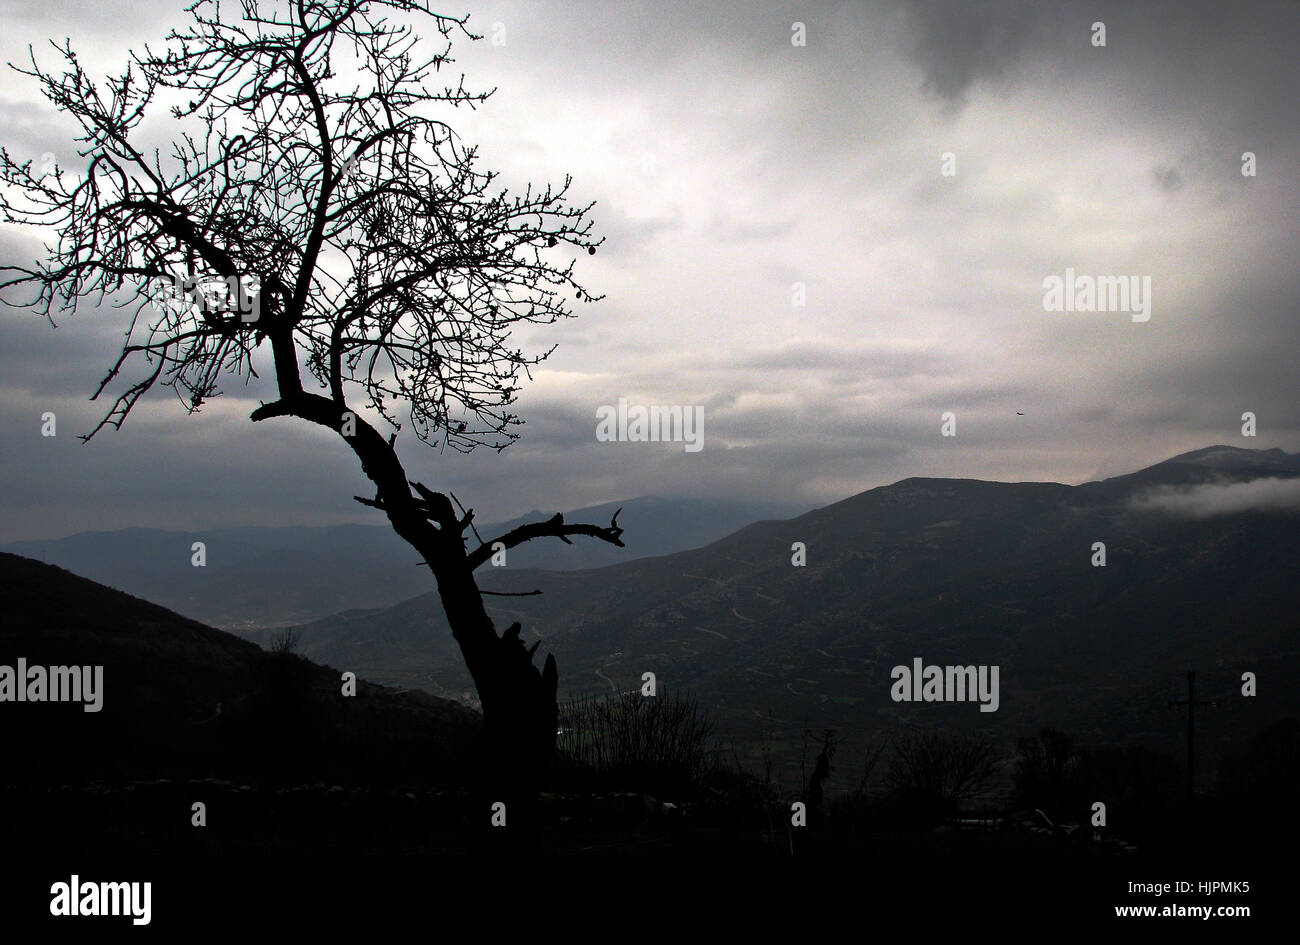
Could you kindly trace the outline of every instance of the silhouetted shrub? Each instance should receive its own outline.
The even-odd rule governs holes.
[[[1140,746],[1098,746],[1081,750],[1080,777],[1083,795],[1078,808],[1066,815],[1066,820],[1084,823],[1089,819],[1091,803],[1100,801],[1106,804],[1108,829],[1113,835],[1132,841],[1152,838],[1165,834],[1176,827],[1181,817],[1178,806],[1185,799],[1185,776],[1183,767],[1169,754]]]
[[[592,773],[611,788],[674,796],[696,792],[710,768],[710,742],[715,722],[693,697],[677,694],[648,697],[635,693],[597,698],[580,698],[560,706],[560,733],[556,742],[561,758]]]
[[[962,801],[978,795],[992,784],[999,770],[999,753],[991,741],[981,734],[946,734],[932,730],[906,732],[895,739],[885,777],[886,783],[897,799],[915,808],[917,816],[939,816],[950,813]]]
[[[1077,819],[1083,804],[1082,758],[1068,735],[1055,729],[1043,728],[1037,737],[1019,739],[1017,743],[1017,756],[1012,776],[1014,789],[1014,803],[1017,808],[1034,808],[1044,810],[1055,822],[1070,817]]]
[[[1160,828],[1172,812],[1171,801],[1181,801],[1185,791],[1179,766],[1170,755],[1139,746],[1110,746],[1076,747],[1068,734],[1044,728],[1037,737],[1019,739],[1013,776],[1015,807],[1042,809],[1054,823],[1088,823],[1093,802],[1106,803],[1108,828],[1128,838]]]
[[[270,652],[278,654],[289,654],[296,653],[301,637],[301,631],[296,628],[285,628],[276,632],[271,641]]]
[[[1300,723],[1295,719],[1283,719],[1273,723],[1253,737],[1244,751],[1226,757],[1219,770],[1218,793],[1221,799],[1237,803],[1262,805],[1270,810],[1270,815],[1279,810],[1288,808],[1296,793],[1297,781],[1300,777]]]

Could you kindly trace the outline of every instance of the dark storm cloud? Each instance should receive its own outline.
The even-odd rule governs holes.
[[[915,54],[924,66],[926,88],[947,99],[959,101],[974,82],[1002,76],[1017,65],[1020,59],[1033,44],[1047,41],[1051,36],[1048,17],[1069,7],[1066,3],[1053,4],[1054,10],[1045,11],[1042,4],[1027,0],[996,0],[986,3],[971,3],[954,0],[946,2],[924,2],[902,4],[916,27]]]
[[[1167,108],[1197,107],[1206,115],[1231,115],[1234,123],[1264,127],[1291,117],[1299,78],[1294,67],[1294,38],[1300,22],[1300,7],[1292,3],[1254,0],[1229,5],[1212,0],[1055,0],[1049,4],[1027,0],[990,0],[981,4],[954,0],[908,0],[897,5],[911,25],[911,51],[923,69],[926,87],[946,99],[960,102],[977,83],[1031,79],[1024,70],[1033,67],[1062,84],[1108,72],[1140,100],[1158,92]],[[1092,46],[1093,23],[1106,24],[1106,47]]]
[[[1153,169],[1152,176],[1156,184],[1162,191],[1171,194],[1179,190],[1183,185],[1183,178],[1175,167],[1161,165]]]

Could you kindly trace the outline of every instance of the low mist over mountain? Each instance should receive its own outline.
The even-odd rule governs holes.
[[[388,606],[430,590],[433,582],[413,550],[384,523],[373,525],[268,528],[264,527],[223,528],[185,532],[151,529],[88,532],[48,541],[22,541],[0,546],[1,551],[45,561],[92,580],[157,603],[205,623],[226,628],[254,628],[309,621],[344,610]],[[620,507],[619,523],[627,530],[624,549],[596,542],[576,542],[568,547],[552,538],[509,551],[510,568],[544,567],[558,570],[596,567],[646,556],[666,554],[706,544],[760,519],[789,517],[797,508],[773,504],[642,497],[622,503],[608,503],[565,513],[568,520],[606,524]],[[526,522],[542,520],[555,513],[538,511],[508,522],[477,526],[485,541]],[[192,566],[192,545],[204,542],[205,567]]]
[[[1144,741],[1177,746],[1184,718],[1165,703],[1185,696],[1185,673],[1198,670],[1201,696],[1220,703],[1202,716],[1206,751],[1221,747],[1231,732],[1300,709],[1300,589],[1294,561],[1300,560],[1300,458],[1285,453],[1212,446],[1131,474],[1079,486],[910,478],[786,521],[756,523],[704,548],[597,569],[561,572],[482,569],[482,585],[496,591],[543,590],[542,596],[489,598],[489,609],[501,628],[515,620],[559,660],[561,693],[639,688],[643,672],[653,672],[662,687],[693,690],[749,742],[767,725],[792,738],[807,724],[865,737],[875,730],[913,720],[954,727],[990,727],[1009,738],[1051,723],[1100,741]],[[473,691],[434,593],[382,610],[341,614],[303,627],[302,651],[376,681],[422,687],[446,696],[468,698]],[[1000,706],[985,713],[974,702],[909,704],[890,700],[891,669],[919,658],[927,664],[1000,666]],[[1241,673],[1250,671],[1261,681],[1257,699],[1240,698]],[[806,546],[806,566],[793,566],[795,542]]]

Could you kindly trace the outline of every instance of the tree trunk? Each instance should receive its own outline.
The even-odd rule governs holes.
[[[542,670],[533,665],[534,651],[524,648],[517,622],[499,636],[487,614],[474,575],[477,559],[466,552],[463,535],[472,513],[459,520],[448,497],[408,480],[392,443],[336,400],[303,392],[296,373],[291,340],[285,335],[275,338],[280,400],[257,408],[250,416],[255,421],[281,416],[296,416],[339,432],[360,460],[365,476],[376,485],[376,499],[357,499],[386,513],[395,532],[421,554],[435,576],[446,616],[475,684],[481,701],[485,731],[484,786],[519,799],[535,798],[554,751],[558,718],[556,663],[549,653]],[[503,538],[508,546],[542,535],[588,534],[621,546],[616,513],[608,528],[565,524],[559,513],[549,522],[516,530]],[[345,416],[354,429],[345,434]]]
[[[499,637],[484,608],[482,598],[472,574],[467,569],[461,574],[438,573],[438,587],[447,619],[476,686],[484,716],[486,786],[519,797],[536,796],[554,750],[558,719],[556,662],[549,653],[541,671],[532,663],[536,646],[527,650],[520,637],[520,624],[514,623]]]

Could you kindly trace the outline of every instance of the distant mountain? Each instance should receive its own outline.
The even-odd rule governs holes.
[[[421,693],[398,693],[363,682],[354,697],[342,696],[339,672],[291,655],[269,653],[247,641],[40,562],[0,552],[0,596],[5,602],[0,630],[0,666],[15,672],[22,659],[27,667],[103,667],[98,711],[86,712],[82,703],[1,701],[0,736],[9,763],[0,769],[0,785],[27,780],[49,784],[117,774],[130,777],[263,776],[291,762],[293,779],[346,778],[346,767],[370,764],[396,777],[454,767],[467,752],[480,723],[478,715],[462,706]]]
[[[596,541],[576,541],[566,546],[556,538],[534,541],[509,550],[507,564],[510,569],[544,568],[550,570],[582,570],[648,557],[664,555],[705,545],[756,521],[789,518],[807,508],[784,503],[732,502],[684,498],[643,497],[623,502],[610,502],[563,513],[567,521],[605,525],[617,511],[619,525],[624,528],[625,549]],[[549,518],[556,512],[536,510],[510,521],[477,528],[485,540],[521,525]]]
[[[4,545],[1,550],[54,564],[81,576],[157,603],[202,622],[223,627],[255,626],[296,621],[341,607],[386,605],[427,589],[428,576],[420,574],[403,542],[385,526],[346,525],[316,528],[230,528],[182,532],[136,528],[117,531],[82,533],[52,541],[24,541]],[[192,544],[198,540],[205,544],[206,567],[192,566]]]
[[[1101,496],[1130,497],[1145,489],[1184,487],[1248,481],[1264,478],[1290,478],[1300,475],[1300,454],[1288,454],[1279,449],[1253,450],[1220,445],[1197,450],[1176,456],[1143,470],[1080,486],[1085,493]]]
[[[538,597],[489,598],[489,609],[501,626],[516,619],[559,660],[562,690],[595,692],[634,689],[648,670],[667,688],[692,689],[721,713],[726,727],[753,739],[771,716],[790,742],[807,725],[865,738],[872,731],[918,719],[946,726],[991,728],[1009,739],[1051,723],[1100,742],[1145,740],[1177,751],[1183,718],[1165,703],[1185,696],[1185,672],[1200,671],[1199,695],[1220,703],[1197,717],[1208,750],[1228,744],[1241,723],[1300,712],[1300,502],[1202,516],[1177,505],[1152,505],[1151,495],[1193,497],[1208,488],[1227,492],[1276,480],[1294,496],[1300,456],[1212,446],[1131,474],[1081,486],[910,478],[785,521],[756,523],[706,547],[587,571],[481,571],[488,590],[543,590]],[[434,593],[383,610],[350,612],[302,626],[304,652],[375,679],[462,698],[473,692]],[[999,711],[981,714],[974,704],[907,704],[890,700],[891,668],[918,658],[938,665],[999,665],[1001,693]],[[1241,674],[1250,671],[1261,681],[1257,698],[1240,696]],[[792,567],[792,545],[806,545],[807,566]],[[1093,566],[1095,541],[1105,543],[1106,566]]]
[[[1279,448],[1255,450],[1218,445],[1178,455],[1164,462],[1159,466],[1195,466],[1203,468],[1221,470],[1235,477],[1252,472],[1261,474],[1276,473],[1293,475],[1300,471],[1300,454],[1288,454]]]
[[[390,606],[431,589],[431,578],[412,549],[385,524],[276,528],[254,527],[213,529],[188,532],[142,529],[82,533],[52,541],[23,541],[0,546],[0,550],[57,565],[79,575],[160,604],[192,618],[227,629],[246,629],[309,621],[348,609]],[[509,551],[508,567],[587,568],[706,545],[756,520],[792,516],[798,509],[780,505],[646,497],[566,512],[567,519],[605,524],[620,506],[619,524],[625,528],[626,549],[588,541],[566,546],[553,538]],[[485,540],[523,523],[551,516],[554,512],[538,512],[507,522],[477,527]],[[193,567],[191,547],[196,540],[205,543],[206,567]]]

